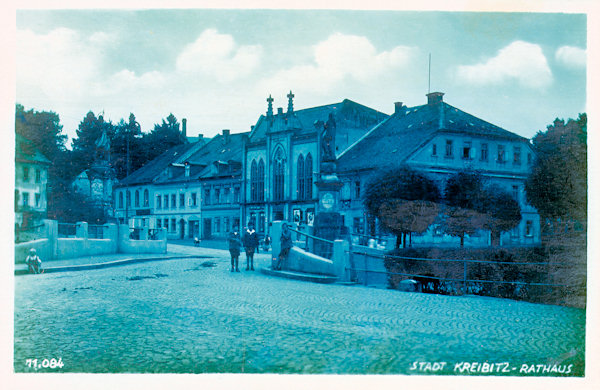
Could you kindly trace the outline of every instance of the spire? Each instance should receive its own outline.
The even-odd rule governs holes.
[[[288,106],[287,113],[289,114],[293,113],[293,98],[296,96],[292,93],[291,89],[288,95],[287,94],[288,102]]]
[[[272,104],[274,99],[273,99],[270,94],[269,96],[266,100],[268,103],[267,116],[268,118],[272,118],[273,116],[273,104]]]

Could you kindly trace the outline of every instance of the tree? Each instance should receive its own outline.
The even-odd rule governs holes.
[[[509,194],[497,186],[487,186],[484,177],[475,171],[460,171],[448,179],[444,193],[444,197],[447,207],[444,214],[444,227],[447,233],[454,236],[460,237],[460,245],[464,247],[464,238],[466,234],[472,235],[478,230],[486,229],[491,231],[494,242],[498,241],[501,232],[509,230],[518,225],[521,219],[520,207],[517,201],[511,198]]]
[[[420,173],[405,166],[398,169],[384,173],[371,180],[365,192],[364,204],[370,215],[379,218],[382,227],[397,236],[396,246],[399,246],[404,235],[404,244],[406,248],[406,235],[414,232],[423,233],[437,216],[437,203],[441,197],[438,187],[432,180]]]
[[[72,160],[75,167],[75,175],[91,167],[95,157],[96,148],[95,143],[100,137],[105,130],[110,141],[114,138],[114,125],[110,122],[105,122],[102,114],[97,117],[91,110],[80,123],[76,131],[77,137],[72,140],[72,149],[73,151]]]
[[[44,156],[53,161],[54,157],[65,150],[66,135],[62,134],[62,127],[58,114],[52,112],[28,110],[27,112],[22,105],[16,103],[15,128],[16,133],[30,140]]]
[[[182,135],[180,131],[180,125],[175,116],[171,112],[167,118],[162,120],[162,124],[155,124],[154,128],[151,133],[145,137],[146,150],[148,161],[152,160],[174,146],[187,142]]]
[[[532,141],[536,156],[532,169],[525,186],[528,202],[538,210],[542,218],[556,222],[560,221],[569,223],[577,221],[584,223],[587,221],[587,115],[584,113],[579,115],[577,120],[569,119],[565,125],[564,120],[556,119],[553,125],[548,125],[546,132],[538,132]]]
[[[134,114],[131,112],[127,123],[122,118],[115,127],[115,134],[111,146],[111,159],[112,165],[116,172],[117,179],[121,179],[127,176],[128,170],[127,164],[129,163],[129,173],[133,172],[146,164],[149,160],[145,141],[139,123],[137,122]],[[129,148],[129,161],[128,160],[127,148]]]

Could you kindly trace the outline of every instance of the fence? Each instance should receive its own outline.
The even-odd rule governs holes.
[[[104,239],[105,237],[105,233],[106,226],[100,225],[88,225],[88,238],[91,239]]]
[[[361,282],[365,285],[373,284],[373,278],[381,283],[383,275],[388,287],[397,288],[400,282],[405,279],[413,279],[419,282],[421,291],[426,292],[453,295],[465,294],[486,295],[517,299],[523,299],[556,293],[563,294],[572,293],[575,287],[562,284],[549,283],[548,278],[550,263],[544,262],[519,262],[463,259],[434,259],[385,255],[358,253],[363,257],[363,267],[355,265],[356,261],[350,261],[350,267],[346,268],[357,282]],[[355,253],[349,250],[348,254],[352,258]],[[374,260],[380,263],[373,264]]]
[[[77,226],[76,224],[66,223],[58,223],[58,237],[61,238],[76,237],[77,233]]]
[[[333,253],[333,247],[334,243],[333,241],[314,236],[304,232],[290,228],[289,231],[296,233],[296,242],[297,246],[306,251],[327,259],[332,259]],[[301,241],[300,238],[305,238]]]

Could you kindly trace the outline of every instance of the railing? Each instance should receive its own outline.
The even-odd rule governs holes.
[[[77,230],[77,226],[76,224],[64,223],[58,223],[58,238],[76,237]]]
[[[296,233],[296,238],[304,238],[304,240],[295,240],[303,242],[303,246],[299,246],[306,251],[328,259],[331,259],[333,255],[333,246],[334,242],[323,238],[314,236],[304,232],[290,228],[289,230]]]
[[[88,238],[91,239],[103,239],[104,237],[104,230],[107,226],[99,225],[88,225]]]
[[[140,240],[142,228],[130,228],[129,231],[129,238],[133,240]]]
[[[369,283],[369,274],[386,274],[388,281],[389,287],[394,287],[399,281],[409,278],[419,282],[423,292],[446,294],[451,295],[466,294],[500,296],[506,298],[523,299],[529,296],[540,295],[552,293],[556,289],[562,289],[562,293],[574,293],[577,287],[563,284],[548,283],[548,271],[551,263],[543,262],[522,262],[458,259],[436,259],[370,254],[361,253],[365,260],[363,268],[353,266],[345,268],[353,274],[362,273],[364,286]],[[366,266],[367,257],[389,262],[396,260],[393,264],[384,265],[385,271],[375,270]],[[422,262],[428,264],[419,266]],[[351,250],[348,254],[352,256]]]
[[[163,229],[149,229],[148,232],[148,240],[159,240],[159,232]]]
[[[30,241],[44,237],[45,229],[45,225],[44,224],[40,225],[24,227],[15,227],[15,242],[17,243]]]

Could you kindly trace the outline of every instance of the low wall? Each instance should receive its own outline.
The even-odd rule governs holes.
[[[376,249],[363,246],[352,245],[349,261],[351,268],[359,269],[362,271],[355,271],[349,276],[354,280],[361,284],[371,286],[386,288],[388,285],[388,277],[386,274],[387,270],[384,263],[385,250]]]
[[[333,261],[321,257],[303,250],[297,247],[293,247],[290,251],[288,257],[285,267],[287,270],[307,273],[311,273],[332,276],[336,276]]]
[[[44,220],[44,233],[47,238],[15,244],[15,263],[24,263],[31,248],[36,249],[37,254],[43,261],[72,258],[86,256],[93,256],[117,253],[166,253],[167,248],[166,229],[159,231],[156,241],[148,239],[148,228],[143,228],[139,240],[132,240],[129,236],[129,227],[125,225],[118,226],[113,224],[103,224],[103,239],[88,238],[88,224],[84,222],[76,223],[76,237],[58,238],[58,222],[53,220]]]

